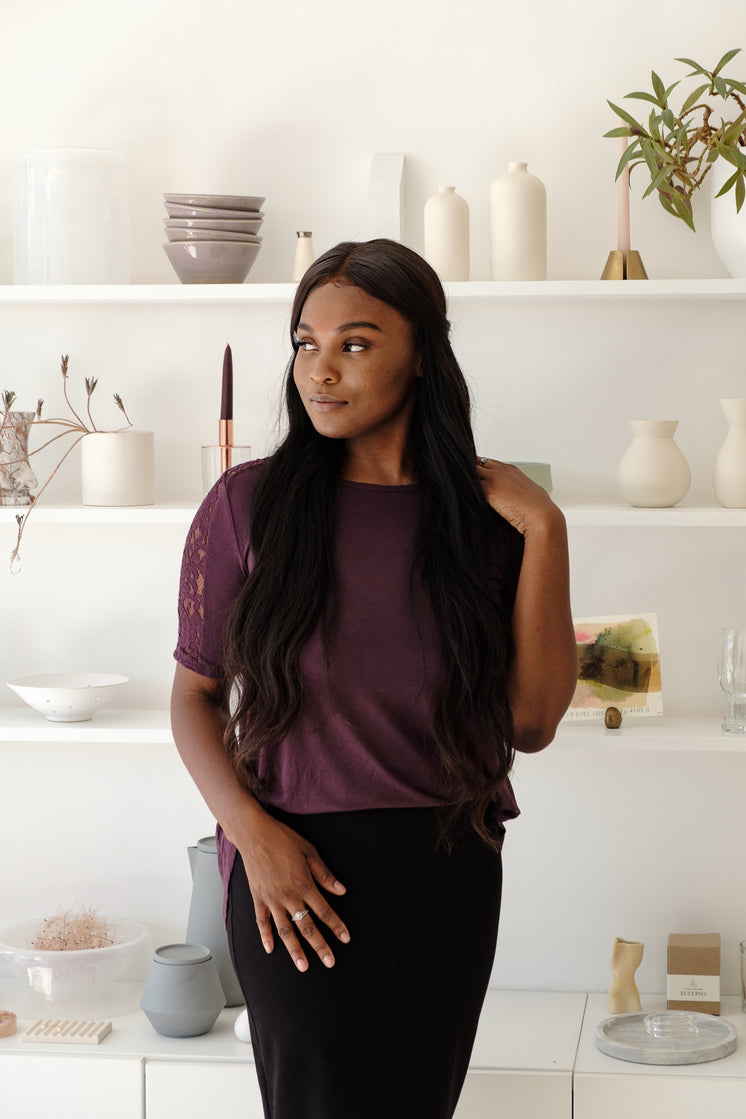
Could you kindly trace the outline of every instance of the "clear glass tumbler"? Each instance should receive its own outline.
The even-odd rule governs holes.
[[[742,1011],[746,1012],[746,940],[740,942],[739,946],[740,964],[741,992],[741,1001]]]
[[[202,446],[201,451],[203,489],[205,496],[222,474],[228,468],[251,460],[251,447],[247,445],[234,445],[228,446],[212,445]]]
[[[719,663],[719,679],[721,688],[729,702],[729,710],[722,723],[723,732],[731,734],[746,734],[746,630],[736,627],[727,627],[722,630]]]

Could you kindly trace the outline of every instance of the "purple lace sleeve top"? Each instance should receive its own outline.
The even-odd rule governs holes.
[[[441,802],[444,790],[432,758],[428,717],[441,657],[438,629],[422,587],[412,575],[420,499],[418,486],[391,487],[340,481],[335,533],[337,595],[335,637],[330,680],[319,631],[311,637],[300,660],[304,688],[301,708],[285,739],[258,761],[257,774],[266,789],[268,804],[298,814],[386,807],[434,806]],[[191,526],[184,551],[179,598],[179,632],[175,658],[199,675],[221,678],[221,645],[226,614],[250,571],[250,501],[263,463],[259,461],[234,467],[224,475],[206,497]],[[510,611],[522,558],[522,536],[497,515],[490,578],[491,594]],[[494,806],[497,825],[519,814],[510,784],[506,781]],[[233,850],[218,828],[220,866],[226,883],[232,864]]]

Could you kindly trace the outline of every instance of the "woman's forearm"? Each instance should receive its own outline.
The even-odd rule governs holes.
[[[179,665],[175,674],[171,702],[171,726],[178,752],[207,805],[231,841],[239,845],[257,814],[261,814],[263,810],[254,797],[240,785],[223,743],[225,719],[221,702],[221,687],[219,682],[212,683]]]
[[[570,703],[577,680],[577,655],[569,592],[569,567],[565,519],[560,510],[553,506],[549,514],[528,525],[524,537],[524,553],[512,618],[514,642],[514,657],[509,680],[509,698],[515,727],[517,750],[534,753],[552,742],[558,724]]]

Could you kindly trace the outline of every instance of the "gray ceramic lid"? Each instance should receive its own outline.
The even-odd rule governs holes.
[[[197,845],[198,849],[210,853],[216,853],[217,849],[217,838],[213,835],[205,837],[199,839]]]
[[[212,958],[210,950],[206,946],[184,943],[177,943],[159,947],[155,950],[154,959],[159,962],[174,965],[186,965],[206,962]]]

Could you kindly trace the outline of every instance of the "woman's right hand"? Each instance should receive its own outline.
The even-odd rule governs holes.
[[[236,842],[243,861],[254,903],[257,924],[265,951],[271,954],[275,944],[273,925],[299,971],[304,972],[309,967],[303,943],[314,950],[327,968],[334,965],[334,955],[318,923],[322,923],[342,944],[350,941],[348,930],[321,890],[341,896],[347,891],[324,863],[313,845],[293,830],[265,812],[257,804],[257,811],[252,814],[250,832]],[[293,921],[296,913],[305,913],[301,919]]]

